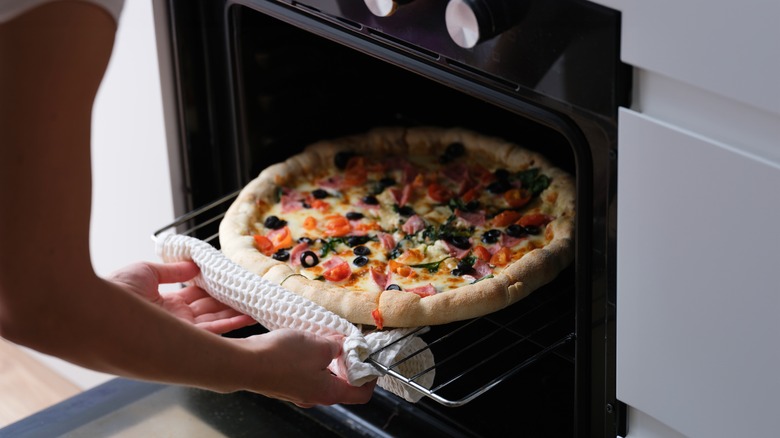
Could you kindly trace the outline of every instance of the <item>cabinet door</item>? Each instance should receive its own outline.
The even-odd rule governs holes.
[[[747,156],[727,146],[628,110],[622,110],[619,119],[617,291],[617,393],[620,400],[687,436],[777,436],[780,401],[780,165]]]
[[[780,45],[780,2],[773,0],[743,0],[737,1],[717,0],[591,0],[622,12],[621,38],[621,59],[632,66],[654,72],[770,112],[780,115]]]

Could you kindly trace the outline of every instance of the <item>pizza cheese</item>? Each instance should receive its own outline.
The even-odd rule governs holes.
[[[573,258],[574,188],[571,176],[548,163],[542,156],[501,140],[460,129],[428,128],[383,128],[364,134],[313,144],[302,153],[268,168],[243,189],[219,226],[222,251],[240,265],[318,303],[355,323],[375,325],[379,328],[439,324],[478,316],[503,308],[554,278]]]

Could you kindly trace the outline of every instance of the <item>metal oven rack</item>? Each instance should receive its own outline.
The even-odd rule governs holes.
[[[570,364],[574,364],[574,293],[570,274],[565,271],[560,278],[512,306],[484,317],[438,326],[421,328],[408,336],[416,335],[423,339],[434,358],[435,365],[413,376],[403,376],[398,367],[424,350],[416,351],[394,363],[381,363],[375,359],[381,349],[371,354],[367,360],[376,367],[442,405],[452,407],[465,405],[545,357],[551,356]],[[219,248],[218,235],[219,223],[238,191],[179,217],[172,223],[154,232],[153,239],[165,233],[176,233],[198,238]],[[429,389],[418,382],[429,372],[436,372],[433,384]]]

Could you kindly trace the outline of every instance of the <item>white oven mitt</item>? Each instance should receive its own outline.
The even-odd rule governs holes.
[[[380,351],[371,358],[380,364],[393,364],[397,360],[411,356],[398,367],[401,374],[410,377],[425,372],[416,382],[429,389],[434,380],[433,357],[424,341],[415,335],[410,335],[415,329],[410,328],[371,332],[364,335],[355,325],[311,301],[289,291],[280,286],[246,270],[225,257],[222,253],[206,242],[188,236],[170,234],[157,237],[157,254],[166,262],[192,260],[200,267],[200,274],[190,282],[205,290],[217,300],[253,318],[269,330],[288,328],[306,330],[319,335],[344,334],[343,354],[332,362],[329,369],[356,387],[376,378],[379,386],[411,402],[416,402],[423,396],[421,392],[389,376],[365,360],[375,351]]]

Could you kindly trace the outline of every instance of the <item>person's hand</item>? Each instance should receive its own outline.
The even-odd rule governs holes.
[[[188,286],[175,291],[165,292],[160,293],[159,288],[160,284],[179,283],[190,280],[200,272],[196,264],[187,261],[163,264],[146,262],[136,263],[123,268],[111,274],[106,279],[141,297],[150,302],[158,305],[176,317],[213,333],[220,334],[257,323],[254,319],[237,311],[218,301],[196,286]]]
[[[258,383],[253,385],[251,376],[247,376],[247,388],[270,397],[291,402],[301,407],[311,407],[316,405],[349,404],[361,404],[369,401],[376,384],[375,380],[357,388],[330,372],[327,368],[331,361],[341,355],[343,336],[324,337],[308,332],[290,329],[278,329],[268,333],[238,340],[248,348],[255,350],[260,364],[257,369],[262,370],[262,374],[257,376]]]

